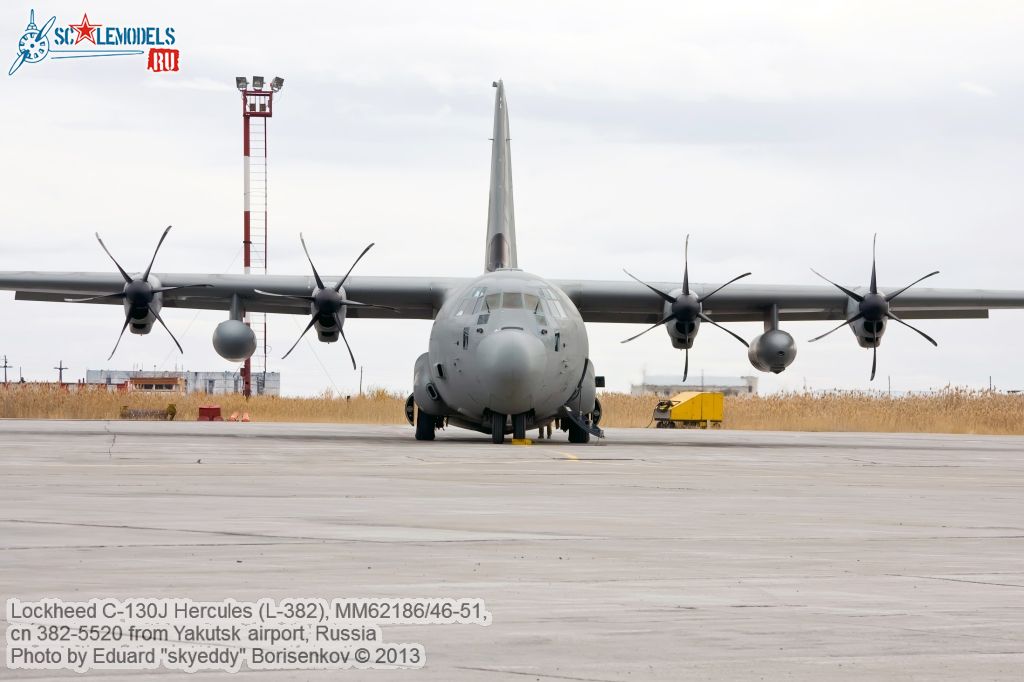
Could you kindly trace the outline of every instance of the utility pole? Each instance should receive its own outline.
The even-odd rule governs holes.
[[[59,374],[59,384],[63,386],[63,371],[70,368],[63,366],[62,360],[58,363],[60,364],[52,369],[58,370]]]
[[[359,392],[359,395],[362,396],[363,394],[363,366],[360,366]]]
[[[3,357],[3,365],[2,365],[4,372],[4,384],[6,385],[8,382],[8,376],[7,371],[9,368],[13,368],[13,366],[9,365],[8,360],[6,354]]]

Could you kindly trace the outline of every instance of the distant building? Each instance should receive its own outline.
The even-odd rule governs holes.
[[[87,370],[85,384],[94,386],[105,385],[110,390],[170,393],[189,393],[204,392],[210,394],[221,394],[242,393],[242,378],[238,371],[203,372],[181,371],[157,371]],[[280,372],[268,372],[264,373],[254,373],[252,377],[252,390],[254,395],[280,395]]]
[[[754,376],[731,377],[690,375],[684,383],[681,375],[651,375],[645,374],[640,384],[631,384],[631,394],[636,395],[655,395],[661,397],[669,397],[683,391],[701,391],[716,392],[730,395],[753,394],[757,392],[758,378]]]

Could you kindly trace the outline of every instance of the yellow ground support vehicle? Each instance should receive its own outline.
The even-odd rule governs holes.
[[[700,392],[681,392],[669,399],[660,401],[654,410],[653,419],[657,428],[721,428],[723,418],[724,398],[722,393]]]

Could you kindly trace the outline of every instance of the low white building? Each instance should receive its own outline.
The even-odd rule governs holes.
[[[194,371],[112,370],[86,370],[86,385],[105,385],[111,390],[139,390],[151,392],[184,393],[204,392],[211,395],[222,394],[241,393],[243,385],[241,374],[238,370],[212,371]],[[264,373],[254,373],[252,379],[252,391],[254,395],[280,395],[280,372],[268,372]]]
[[[753,394],[757,392],[758,380],[757,376],[747,376],[735,377],[690,375],[684,383],[681,375],[651,375],[645,374],[640,384],[631,384],[631,394],[636,395],[652,394],[661,397],[669,397],[683,391],[703,391],[720,393],[728,395]]]

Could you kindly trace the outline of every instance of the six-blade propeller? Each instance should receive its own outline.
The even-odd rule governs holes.
[[[875,249],[877,238],[875,233],[872,250],[872,267],[868,294],[859,294],[826,278],[812,268],[812,272],[837,288],[858,303],[858,312],[836,327],[821,335],[810,340],[810,342],[817,341],[846,326],[862,320],[869,326],[869,331],[876,335],[880,331],[882,319],[890,319],[915,331],[936,347],[938,343],[931,337],[894,314],[890,308],[890,303],[904,292],[924,280],[938,274],[940,271],[934,271],[924,276],[888,295],[879,293],[877,285]],[[870,380],[874,380],[877,366],[877,343],[872,347],[873,355]]]
[[[272,293],[267,291],[255,290],[258,294],[308,302],[312,311],[311,319],[294,344],[281,358],[285,359],[292,352],[307,332],[319,322],[322,327],[330,327],[335,325],[348,350],[353,368],[357,367],[354,356],[343,329],[344,321],[341,314],[345,307],[376,308],[399,312],[395,308],[349,300],[345,296],[343,285],[356,265],[375,244],[371,242],[355,260],[350,268],[337,284],[329,288],[321,278],[311,258],[302,234],[300,232],[300,242],[311,266],[316,286],[311,295],[298,296]]]
[[[652,291],[670,305],[670,313],[660,321],[636,335],[622,341],[621,343],[627,343],[664,324],[674,322],[680,330],[691,329],[694,321],[701,320],[721,329],[735,338],[745,346],[749,347],[748,342],[741,337],[716,322],[703,312],[703,303],[727,286],[753,273],[748,272],[737,276],[708,293],[699,297],[690,292],[688,272],[688,247],[689,235],[687,235],[684,250],[684,267],[682,293],[676,298],[641,280],[625,270],[627,275]],[[688,375],[688,364],[689,346],[684,349],[686,354],[683,381]]]
[[[209,284],[185,285],[170,287],[153,287],[148,280],[158,252],[171,228],[169,225],[164,231],[157,245],[150,262],[142,276],[138,278],[132,278],[113,256],[97,232],[96,237],[104,251],[113,262],[126,282],[122,292],[76,299],[70,298],[64,300],[70,302],[87,302],[113,299],[126,301],[128,308],[121,331],[108,360],[112,358],[126,330],[133,320],[144,320],[150,313],[160,323],[171,337],[180,352],[184,352],[181,345],[167,326],[157,310],[152,305],[157,294],[185,288],[196,288],[209,287]]]

